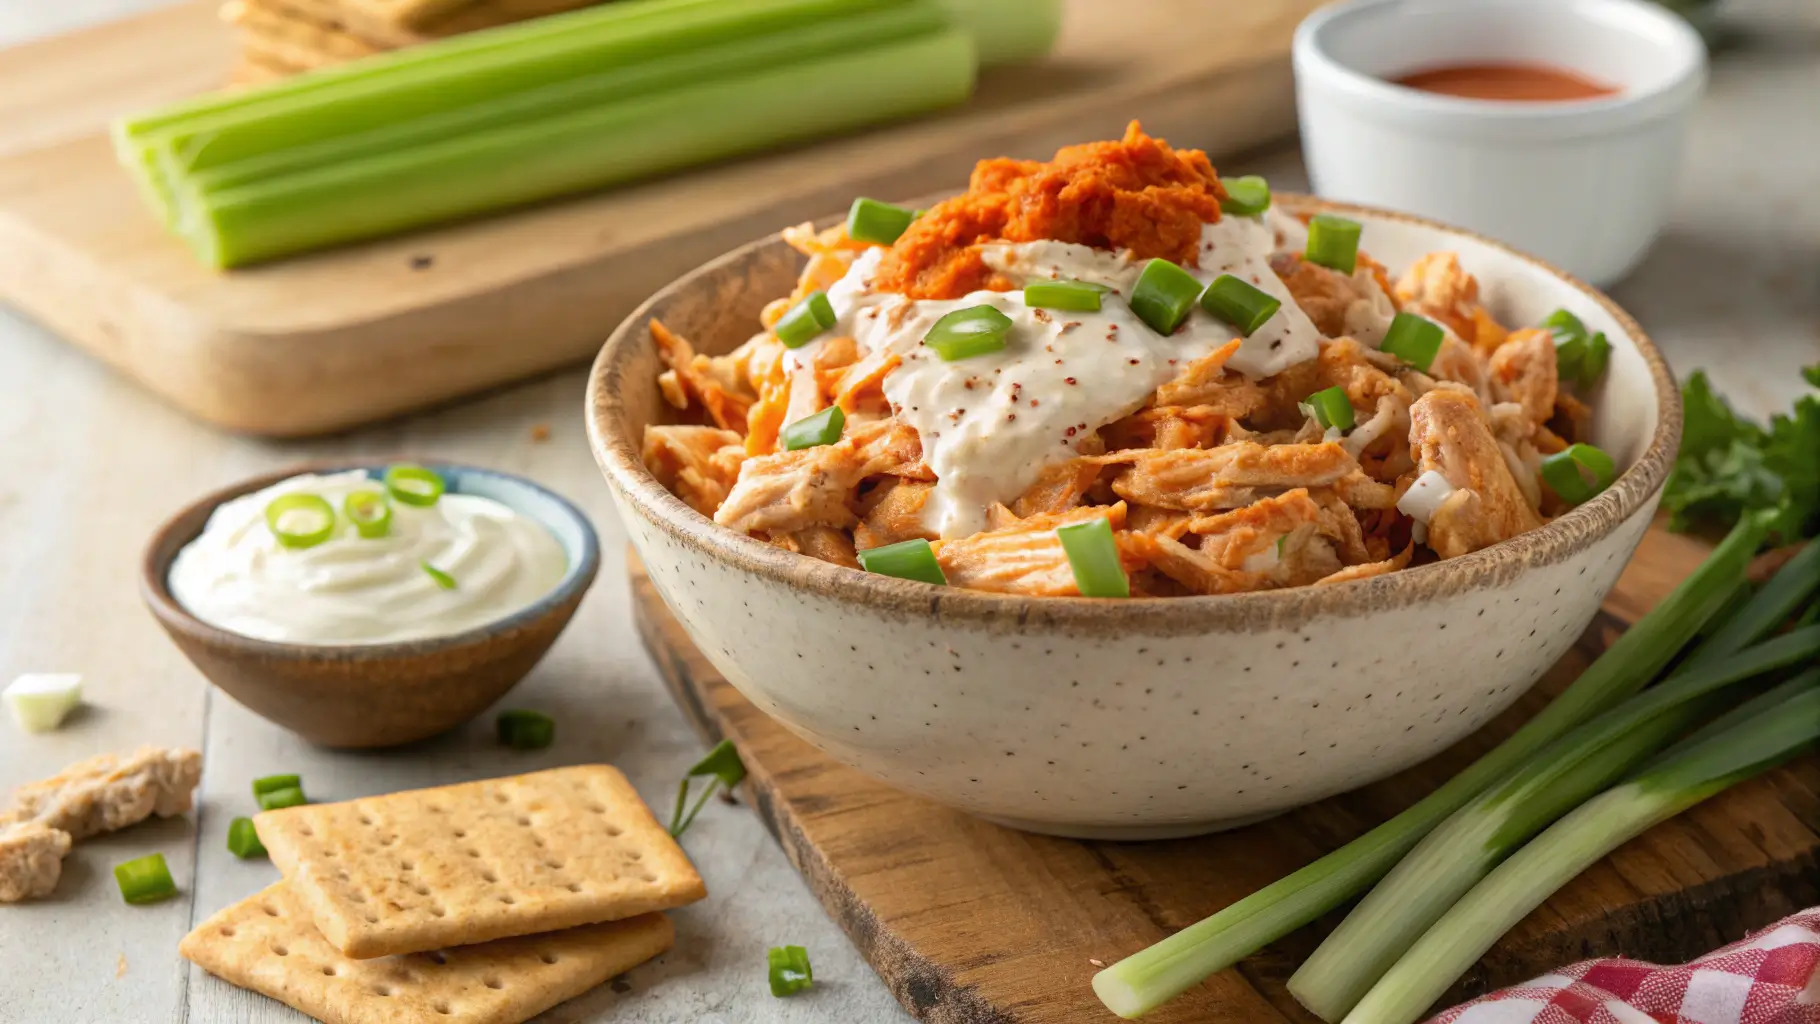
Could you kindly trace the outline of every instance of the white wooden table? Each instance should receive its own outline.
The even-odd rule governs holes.
[[[82,672],[90,705],[61,732],[34,738],[0,721],[0,789],[51,773],[81,756],[148,743],[197,746],[207,758],[198,814],[78,845],[53,899],[0,909],[0,1024],[276,1024],[304,1018],[189,968],[174,951],[191,924],[276,877],[266,861],[239,862],[224,849],[227,822],[251,811],[250,778],[296,770],[319,801],[598,759],[620,765],[654,806],[666,807],[676,778],[701,752],[634,639],[623,581],[624,536],[585,445],[579,418],[583,375],[576,371],[425,416],[335,439],[278,445],[225,436],[178,415],[31,325],[0,310],[0,683],[25,670]],[[403,452],[474,462],[530,475],[568,495],[590,513],[603,539],[599,584],[549,658],[507,701],[554,713],[560,729],[553,749],[522,755],[495,747],[489,720],[411,749],[366,756],[312,750],[208,687],[141,609],[134,582],[141,545],[161,518],[204,490],[309,457]],[[1757,0],[1734,13],[1753,38],[1717,61],[1711,94],[1700,113],[1677,218],[1642,270],[1614,292],[1642,321],[1682,371],[1706,365],[1724,392],[1754,414],[1785,407],[1802,388],[1795,371],[1820,357],[1820,7],[1807,0]],[[717,803],[695,825],[685,841],[712,893],[705,902],[677,913],[678,945],[668,956],[545,1016],[547,1022],[870,1022],[908,1019],[820,910],[752,814]],[[149,6],[156,0],[0,0],[0,46]],[[167,856],[182,897],[149,908],[123,905],[110,874],[112,864],[154,850]],[[810,948],[818,987],[796,999],[773,1000],[764,983],[764,948],[789,942]],[[1259,170],[1286,186],[1301,179],[1295,154],[1285,150],[1230,169]],[[532,440],[538,424],[550,426],[548,441]]]

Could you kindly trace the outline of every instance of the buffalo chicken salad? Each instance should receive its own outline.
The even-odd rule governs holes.
[[[648,327],[666,367],[657,384],[682,422],[647,427],[642,458],[663,486],[718,524],[804,555],[887,575],[1016,595],[1105,597],[1225,594],[1358,579],[1468,553],[1534,529],[1612,482],[1613,460],[1583,440],[1591,414],[1575,393],[1602,373],[1610,345],[1563,310],[1533,328],[1503,325],[1479,301],[1478,284],[1450,251],[1426,254],[1396,277],[1359,248],[1361,224],[1332,214],[1292,215],[1273,208],[1262,178],[1220,178],[1203,152],[1175,149],[1132,124],[1122,139],[1063,148],[1048,162],[996,159],[979,162],[966,192],[921,211],[860,198],[842,226],[788,228],[783,238],[808,259],[793,293],[765,307],[761,332],[726,356],[706,356],[656,319]]]

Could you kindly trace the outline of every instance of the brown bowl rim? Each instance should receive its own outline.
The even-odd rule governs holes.
[[[151,534],[141,558],[139,585],[142,599],[161,624],[218,649],[227,649],[242,657],[309,662],[369,663],[426,657],[497,640],[545,618],[584,594],[597,576],[600,557],[599,537],[587,516],[567,498],[519,474],[445,459],[407,458],[378,459],[315,459],[247,478],[205,494],[167,517]],[[168,574],[177,554],[200,534],[214,510],[225,502],[301,474],[379,468],[404,462],[504,477],[548,496],[580,525],[584,542],[578,565],[571,566],[555,587],[527,607],[487,623],[444,636],[366,644],[302,644],[248,637],[205,622],[184,608],[169,591]],[[173,536],[182,528],[186,536]]]
[[[623,381],[620,353],[643,340],[652,309],[764,246],[784,244],[776,234],[750,242],[692,270],[646,300],[613,330],[590,370],[584,409],[590,448],[625,510],[643,516],[682,544],[720,562],[826,599],[991,629],[1020,631],[1037,626],[1102,637],[1133,634],[1168,635],[1297,628],[1315,616],[1358,616],[1506,584],[1531,567],[1559,563],[1611,533],[1650,501],[1665,484],[1679,445],[1682,412],[1678,386],[1662,355],[1635,319],[1604,293],[1554,265],[1483,235],[1410,214],[1291,193],[1277,193],[1276,200],[1299,211],[1351,212],[1467,237],[1537,267],[1582,293],[1624,327],[1647,365],[1657,393],[1656,419],[1648,447],[1611,486],[1593,499],[1540,528],[1464,556],[1362,580],[1229,595],[1122,599],[1021,596],[975,591],[880,576],[793,553],[717,525],[665,489],[643,466],[639,441],[620,434],[615,426],[625,408],[618,396],[630,387],[656,388],[655,381]]]

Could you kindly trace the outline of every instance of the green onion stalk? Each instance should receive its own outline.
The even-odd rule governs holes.
[[[1434,827],[1483,791],[1512,772],[1548,743],[1622,702],[1653,680],[1710,619],[1717,615],[1735,589],[1769,528],[1765,517],[1745,517],[1688,578],[1604,652],[1572,685],[1504,742],[1422,800],[1348,845],[1161,941],[1096,973],[1093,990],[1111,1011],[1129,1019],[1141,1016],[1203,980],[1334,908],[1380,879]]]
[[[1549,744],[1516,772],[1463,807],[1427,836],[1364,899],[1289,980],[1289,991],[1301,1004],[1326,1021],[1340,1021],[1403,954],[1466,893],[1524,841],[1630,772],[1697,722],[1732,702],[1726,687],[1820,657],[1820,627],[1810,627],[1683,671]]]
[[[1344,1020],[1344,1024],[1413,1024],[1497,939],[1579,873],[1633,837],[1719,792],[1780,764],[1820,741],[1820,670],[1813,670],[1753,701],[1675,747],[1632,779],[1603,793],[1561,819],[1494,870],[1439,919],[1372,988]]]

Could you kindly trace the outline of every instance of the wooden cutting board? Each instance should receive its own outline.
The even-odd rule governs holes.
[[[879,131],[792,149],[518,213],[225,274],[205,269],[156,224],[114,162],[103,126],[117,115],[222,83],[233,54],[232,34],[214,18],[218,0],[190,0],[140,17],[0,53],[0,297],[198,417],[231,429],[279,437],[320,433],[378,419],[592,357],[610,330],[641,300],[682,273],[752,238],[844,207],[856,193],[901,198],[959,186],[977,159],[992,155],[1045,156],[1062,144],[1118,135],[1132,117],[1175,142],[1225,154],[1283,135],[1293,125],[1293,92],[1287,55],[1293,27],[1319,0],[1069,0],[1063,39],[1048,62],[987,73],[975,98],[963,108]]]
[[[631,586],[641,634],[679,704],[707,741],[732,738],[749,771],[745,793],[824,906],[912,1015],[937,1024],[1103,1024],[1116,1020],[1091,994],[1092,959],[1109,963],[1205,916],[1359,834],[1419,798],[1509,732],[1577,674],[1625,625],[1649,609],[1705,555],[1703,545],[1653,529],[1582,642],[1513,709],[1445,754],[1382,783],[1237,831],[1195,839],[1148,843],[1084,842],[1025,834],[983,822],[889,788],[831,760],[754,708],[701,656],[632,558]],[[1723,794],[1627,844],[1578,878],[1515,928],[1448,997],[1449,1004],[1589,956],[1620,955],[1661,962],[1685,961],[1820,899],[1820,756],[1809,756]],[[1339,918],[1332,915],[1250,958],[1144,1019],[1155,1022],[1316,1023],[1285,991],[1286,979]]]

